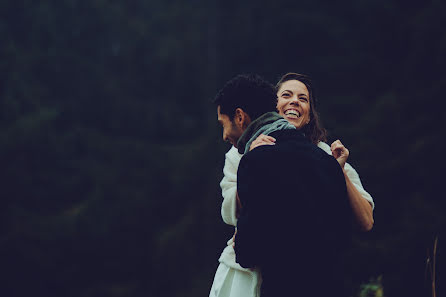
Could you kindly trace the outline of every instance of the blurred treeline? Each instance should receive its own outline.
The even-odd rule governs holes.
[[[437,287],[445,294],[441,253],[444,249],[446,196],[439,190],[443,183],[445,111],[441,104],[445,100],[446,72],[446,2],[437,0],[414,3],[394,0],[330,1],[316,0],[303,2],[283,0],[269,1],[194,1],[154,0],[148,1],[0,0],[0,105],[1,223],[0,246],[2,277],[1,296],[154,296],[207,296],[217,265],[217,259],[233,230],[220,219],[220,181],[226,145],[222,143],[214,106],[209,103],[220,87],[235,74],[250,72],[259,73],[274,82],[287,71],[306,73],[313,77],[318,91],[320,113],[332,141],[339,137],[350,150],[350,161],[360,174],[365,187],[376,200],[375,227],[369,234],[356,234],[345,269],[352,296],[357,296],[360,284],[382,274],[385,296],[430,296],[425,280],[426,250],[432,247],[434,235],[439,235]],[[273,234],[265,234],[265,240],[277,240]]]

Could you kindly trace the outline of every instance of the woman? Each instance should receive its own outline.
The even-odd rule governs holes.
[[[346,161],[350,153],[339,140],[333,142],[331,146],[325,143],[326,133],[320,123],[315,107],[315,100],[311,83],[307,76],[294,73],[288,73],[281,78],[276,86],[278,100],[277,105],[278,113],[286,119],[297,129],[303,130],[307,138],[327,153],[332,155],[336,158],[343,170],[347,188],[348,197],[355,219],[355,223],[361,230],[368,231],[373,227],[373,211],[374,205],[372,197],[363,189],[359,176],[353,168]],[[211,290],[210,296],[260,296],[261,275],[259,271],[243,268],[235,262],[235,254],[232,246],[234,242],[233,238],[228,241],[228,245],[224,250],[219,260],[220,264],[217,270]],[[223,200],[221,212],[225,223],[236,226],[238,209],[240,205],[237,195],[237,169],[241,156],[234,147],[227,152],[224,169],[224,177],[220,184],[222,190]],[[261,134],[250,146],[250,150],[261,145],[274,145],[275,138]]]

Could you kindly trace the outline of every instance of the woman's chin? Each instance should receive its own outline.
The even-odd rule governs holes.
[[[297,119],[285,117],[285,119],[297,129],[300,129],[303,125],[302,126],[302,121],[299,119]]]

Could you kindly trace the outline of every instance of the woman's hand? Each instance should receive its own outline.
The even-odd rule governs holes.
[[[336,140],[331,144],[331,148],[332,154],[338,162],[343,169],[349,156],[349,150],[339,141],[341,140]]]
[[[264,145],[275,145],[276,138],[262,134],[261,134],[251,143],[249,151],[250,151],[259,146]]]

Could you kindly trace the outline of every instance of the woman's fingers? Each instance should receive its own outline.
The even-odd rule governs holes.
[[[334,141],[331,145],[331,150],[332,152],[336,150],[338,150],[344,147],[342,143],[341,144],[340,140],[338,140]]]
[[[266,145],[273,145],[276,143],[269,141],[260,140],[258,141],[254,141],[252,142],[250,147],[250,151],[259,146]]]
[[[270,136],[261,134],[251,143],[250,147],[250,151],[255,148],[262,145],[274,145],[276,140],[275,138]]]
[[[256,140],[260,141],[273,142],[275,142],[276,139],[274,137],[262,134],[261,134],[256,138],[255,142]]]
[[[337,161],[338,161],[342,168],[344,168],[344,166],[348,158],[349,154],[349,150],[342,144],[340,140],[335,140],[331,145],[331,149],[333,157],[335,157]]]
[[[338,157],[334,155],[336,154],[340,154],[345,150],[346,150],[345,146],[339,141],[341,140],[335,140],[331,145],[331,150],[334,156],[336,157]]]

